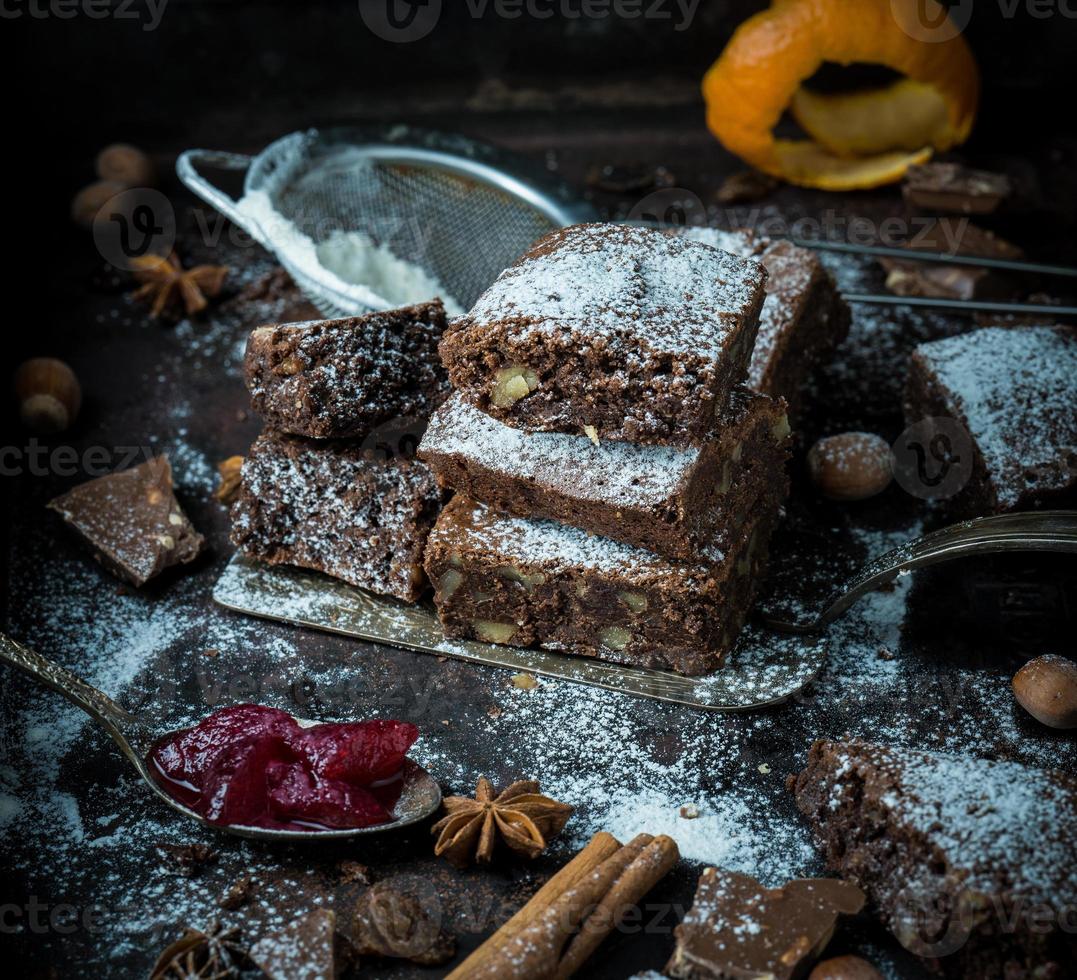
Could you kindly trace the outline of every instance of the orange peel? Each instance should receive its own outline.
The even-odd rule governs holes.
[[[946,10],[934,0],[774,0],[771,7],[744,21],[702,81],[709,128],[727,149],[761,171],[800,185],[835,190],[874,187],[900,179],[909,167],[966,140],[975,118],[980,89],[979,72],[966,40],[955,30],[944,31],[940,41],[921,38],[908,26],[925,16],[931,23],[946,22]],[[802,86],[826,61],[839,64],[865,63],[885,66],[905,76],[883,89],[833,95],[815,93]],[[787,108],[811,139],[777,139],[772,131]]]

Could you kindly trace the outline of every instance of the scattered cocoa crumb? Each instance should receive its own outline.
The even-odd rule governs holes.
[[[337,865],[337,870],[341,883],[356,884],[367,886],[371,884],[371,869],[366,865],[354,860],[342,860]]]
[[[219,656],[220,651],[213,648],[209,648],[204,651],[204,656],[211,658],[215,658]]]
[[[219,907],[229,911],[233,911],[247,904],[255,891],[255,880],[250,876],[243,876],[235,881],[223,894],[218,901]]]
[[[487,714],[490,718],[495,719],[499,718],[503,715],[503,710],[500,706],[492,705],[487,710]]]
[[[218,853],[207,845],[199,843],[179,845],[160,843],[155,848],[169,859],[178,873],[187,877],[195,876],[204,866],[217,862]]]
[[[777,179],[756,170],[747,170],[732,175],[725,179],[714,196],[719,204],[735,204],[753,202],[768,196],[780,185]]]
[[[888,647],[880,647],[877,655],[880,660],[891,661],[895,659],[895,655]]]

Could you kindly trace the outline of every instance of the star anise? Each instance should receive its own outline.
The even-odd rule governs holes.
[[[207,296],[214,297],[220,292],[228,270],[226,266],[201,265],[185,270],[174,252],[166,258],[152,253],[131,259],[133,276],[142,284],[132,295],[135,299],[152,301],[150,316],[157,318],[177,301],[181,302],[188,316],[200,312],[208,306]]]
[[[573,807],[540,794],[538,782],[531,780],[516,781],[497,796],[489,780],[483,777],[478,781],[475,799],[457,796],[447,797],[444,802],[445,816],[433,826],[432,832],[439,835],[435,845],[435,855],[444,857],[457,867],[465,867],[473,857],[477,863],[489,863],[493,858],[499,840],[516,853],[528,858],[534,858],[545,849],[548,839],[561,831],[573,811]]]
[[[187,928],[182,936],[167,947],[160,955],[151,972],[150,980],[231,980],[240,976],[240,967],[247,964],[248,956],[246,950],[235,940],[238,932],[235,928],[223,929],[215,919],[203,930]]]

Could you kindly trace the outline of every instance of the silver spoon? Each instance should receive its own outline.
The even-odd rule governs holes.
[[[441,804],[441,793],[437,782],[423,767],[409,759],[405,760],[402,792],[392,812],[393,822],[368,827],[317,831],[296,831],[211,823],[170,796],[152,775],[147,762],[152,747],[171,731],[155,729],[119,706],[103,693],[72,673],[0,632],[0,659],[22,670],[62,695],[102,725],[156,795],[181,814],[210,828],[248,838],[290,842],[316,840],[337,840],[398,829],[421,821],[435,812]],[[308,727],[316,723],[305,719],[294,718],[300,726]]]
[[[838,588],[814,620],[797,624],[764,614],[760,620],[767,626],[778,631],[803,634],[821,631],[846,611],[863,595],[893,581],[899,574],[960,557],[1007,552],[1057,552],[1077,554],[1077,511],[1060,510],[1008,514],[968,520],[933,532],[905,544],[871,560]]]

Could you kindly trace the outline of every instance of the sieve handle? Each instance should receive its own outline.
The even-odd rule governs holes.
[[[182,152],[177,160],[176,171],[181,182],[204,201],[213,207],[262,245],[266,246],[265,236],[257,225],[240,211],[235,200],[211,182],[200,173],[199,167],[212,167],[225,170],[247,170],[253,159],[251,155],[224,151],[192,149]]]

